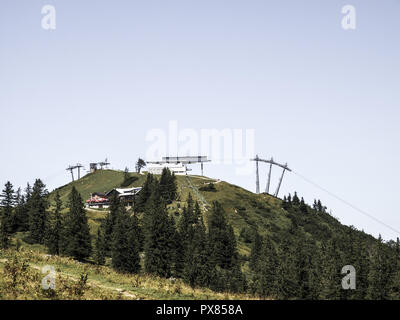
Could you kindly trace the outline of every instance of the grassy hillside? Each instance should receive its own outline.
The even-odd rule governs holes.
[[[95,300],[180,300],[208,300],[253,299],[254,297],[242,294],[217,293],[208,289],[198,288],[193,289],[180,280],[171,280],[143,274],[135,275],[121,274],[106,266],[98,266],[86,263],[81,263],[69,258],[47,255],[44,247],[39,245],[31,245],[21,242],[22,246],[17,252],[13,250],[0,250],[0,300],[12,300],[16,299],[27,300],[47,299],[68,300],[86,299]],[[44,276],[41,269],[45,266],[52,266],[56,272],[56,288],[54,292],[42,290],[41,283]],[[20,233],[15,241],[22,235]]]
[[[177,176],[178,192],[178,199],[168,206],[169,213],[178,219],[190,193],[201,205],[206,225],[212,202],[218,200],[224,208],[229,222],[233,227],[237,240],[242,269],[250,279],[252,274],[249,268],[250,249],[256,232],[271,239],[278,252],[298,250],[306,246],[309,239],[320,248],[330,240],[335,239],[340,266],[351,264],[357,265],[357,255],[351,255],[354,248],[347,246],[356,242],[366,248],[367,253],[371,252],[371,248],[377,241],[373,237],[342,224],[324,210],[316,210],[302,203],[287,208],[282,200],[266,194],[256,194],[226,182],[199,176]],[[246,295],[236,295],[214,292],[208,289],[192,289],[179,280],[173,282],[144,274],[134,275],[123,275],[115,272],[109,267],[110,261],[101,267],[88,263],[80,263],[69,258],[46,255],[46,248],[40,245],[26,243],[27,233],[18,233],[13,238],[14,244],[18,243],[19,251],[0,251],[0,299],[45,299],[49,298],[64,299],[245,299],[253,297]],[[59,192],[64,205],[63,213],[67,211],[67,203],[72,187],[76,188],[84,200],[88,199],[93,192],[104,192],[116,187],[120,187],[124,179],[124,171],[100,170],[57,189],[48,196],[53,206],[55,193]],[[40,288],[41,266],[50,265],[55,267],[60,280],[60,286],[55,296],[49,297]],[[101,222],[107,214],[107,209],[98,210],[87,209],[90,231],[94,237]],[[130,186],[142,186],[146,178],[146,174],[130,173],[134,180]],[[13,272],[18,270],[18,278],[16,281]]]
[[[249,238],[252,231],[256,230],[262,235],[268,235],[277,242],[288,236],[288,232],[294,221],[307,236],[317,241],[328,240],[333,234],[337,236],[348,233],[349,229],[327,213],[309,214],[291,214],[282,208],[282,200],[266,194],[255,194],[238,186],[222,181],[199,176],[177,176],[178,190],[178,199],[167,208],[172,213],[180,214],[190,192],[194,199],[199,201],[203,207],[205,221],[207,221],[207,212],[213,201],[218,200],[224,208],[228,218],[233,227],[238,240],[239,253],[246,258],[250,252],[251,242]],[[65,205],[73,185],[80,193],[85,201],[94,192],[103,192],[120,186],[123,180],[123,171],[100,170],[94,173],[85,176],[79,180],[57,189]],[[100,222],[106,214],[106,210],[87,210],[92,234],[96,232]],[[146,174],[130,173],[138,179],[130,186],[141,186],[146,178]],[[215,186],[215,190],[211,191],[201,190],[211,183]],[[372,237],[362,233],[366,241],[375,241]],[[50,200],[54,199],[54,191],[50,195]]]

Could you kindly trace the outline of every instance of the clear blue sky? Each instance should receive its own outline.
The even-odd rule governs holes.
[[[0,7],[0,143],[2,149],[0,183],[10,180],[17,186],[22,186],[38,177],[43,178],[50,190],[69,181],[70,177],[64,168],[79,161],[85,165],[108,157],[115,169],[132,168],[137,157],[144,156],[149,145],[145,140],[147,132],[154,128],[168,129],[169,120],[178,120],[180,128],[255,129],[257,154],[290,164],[293,169],[396,229],[400,230],[398,198],[400,176],[399,127],[400,85],[399,0],[326,1],[186,0],[133,1],[67,0],[1,0]],[[398,237],[395,232],[364,216],[292,174],[288,174],[283,182],[282,194],[297,191],[309,202],[319,197],[343,223],[354,226],[376,236],[380,233],[386,239]],[[210,164],[206,168],[206,175],[234,183],[254,191],[255,175],[236,176],[234,166]],[[352,4],[357,10],[357,29],[344,31],[341,26],[341,7]],[[57,28],[51,32],[41,28],[41,7],[47,4],[55,5]],[[263,168],[261,183],[264,189],[266,168]]]

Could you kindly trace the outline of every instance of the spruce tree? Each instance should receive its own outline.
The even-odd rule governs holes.
[[[13,229],[15,232],[26,231],[28,230],[29,212],[27,208],[27,205],[25,195],[21,194],[21,190],[19,188],[17,197],[13,222]]]
[[[1,212],[0,239],[0,243],[1,247],[5,249],[10,246],[10,237],[12,230],[13,224],[12,226],[13,220],[13,207],[15,202],[15,198],[13,186],[10,182],[7,182],[3,191],[0,197],[2,198],[1,203]]]
[[[238,256],[236,244],[236,240],[232,226],[227,223],[224,211],[220,203],[214,202],[208,221],[208,234],[209,264],[212,269],[210,273],[212,278],[211,279],[210,287],[215,290],[220,291],[227,290],[236,292],[237,291],[243,291],[246,286],[246,281],[241,271]]]
[[[279,293],[278,288],[279,283],[278,276],[278,258],[275,247],[268,237],[263,240],[259,258],[256,264],[255,269],[256,273],[253,286],[255,291],[259,296],[263,298],[270,297],[278,297]]]
[[[186,249],[186,253],[184,271],[183,277],[186,282],[193,287],[198,286],[208,286],[210,283],[210,267],[209,254],[206,231],[203,220],[202,216],[200,214],[196,223],[193,230],[193,236],[190,243]],[[196,203],[197,213],[198,215],[198,205],[196,201]]]
[[[370,271],[368,276],[369,284],[367,295],[367,299],[377,300],[381,300],[388,299],[390,290],[393,273],[392,267],[390,264],[390,259],[388,253],[388,249],[385,245],[380,235],[377,242],[372,251],[371,259],[370,264]]]
[[[33,242],[40,243],[44,243],[46,231],[46,218],[47,220],[46,210],[48,206],[47,197],[47,191],[43,182],[39,179],[37,179],[34,184],[31,195],[29,198],[29,224],[30,238]]]
[[[172,247],[173,245],[173,276],[177,278],[182,278],[185,265],[184,246],[183,242],[183,238],[179,230],[175,228],[174,232],[173,241]]]
[[[145,182],[137,197],[135,201],[135,209],[134,207],[135,212],[144,212],[148,201],[149,200],[156,182],[154,177],[152,174],[148,174],[146,178]]]
[[[136,216],[129,217],[124,206],[120,205],[117,215],[115,226],[113,232],[112,261],[112,265],[115,270],[125,273],[138,273],[140,269],[140,263],[139,246],[140,248],[138,233],[138,222]]]
[[[92,251],[91,240],[88,221],[81,196],[73,186],[69,199],[69,211],[65,218],[65,226],[63,230],[63,245],[64,243],[63,253],[76,259],[81,261],[89,257]]]
[[[48,248],[50,254],[60,255],[60,251],[62,232],[62,218],[61,214],[62,206],[62,202],[58,191],[55,196],[55,210],[52,214],[50,219],[48,221],[47,233],[46,240],[46,244]]]
[[[95,243],[95,247],[94,258],[95,262],[97,265],[101,265],[105,264],[105,260],[107,252],[107,245],[106,247],[104,228],[102,224],[98,229],[96,238]]]
[[[104,238],[104,242],[106,253],[107,256],[111,255],[112,243],[113,240],[112,237],[113,232],[116,221],[117,216],[120,209],[120,201],[117,195],[115,194],[111,197],[110,201],[110,205],[109,210],[106,216],[105,220],[103,220],[101,225]]]
[[[208,234],[209,242],[212,247],[212,254],[211,258],[218,267],[225,269],[231,269],[237,261],[237,255],[236,242],[233,230],[231,226],[227,223],[224,210],[219,202],[214,202],[208,221],[208,227],[209,231]]]
[[[296,297],[298,293],[297,272],[295,261],[295,252],[296,248],[295,246],[296,240],[293,234],[289,236],[285,236],[282,240],[281,249],[278,253],[279,263],[277,270],[278,294],[279,298],[284,299],[288,299]]]
[[[334,241],[330,238],[329,241],[321,243],[321,254],[322,258],[321,263],[321,289],[319,298],[325,300],[330,300],[339,299],[341,291],[341,274],[342,262],[340,255]]]
[[[159,184],[155,183],[153,187],[153,191],[146,207],[143,220],[144,225],[145,241],[144,245],[145,255],[145,268],[146,272],[155,274],[164,277],[170,277],[172,269],[171,263],[173,255],[173,236],[171,222],[167,212],[164,200],[161,196]]]
[[[176,196],[176,192],[177,188],[176,183],[176,178],[174,174],[167,168],[164,168],[161,175],[160,180],[160,191],[162,196],[167,204],[171,203],[175,200]]]

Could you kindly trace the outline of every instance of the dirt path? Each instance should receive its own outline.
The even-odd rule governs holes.
[[[97,287],[108,290],[115,291],[122,294],[124,296],[131,299],[137,299],[137,296],[131,292],[125,290],[121,288],[117,288],[104,285],[94,280],[88,280],[87,284],[93,287]],[[68,273],[62,272],[57,272],[57,273],[62,275],[71,280],[76,282],[80,280],[75,276]],[[31,265],[31,267],[37,270],[42,270],[42,267],[41,267],[37,265]]]
[[[108,290],[115,291],[119,293],[125,297],[131,299],[137,299],[137,296],[133,293],[121,288],[117,288],[109,286],[102,284],[97,281],[93,280],[88,280],[87,283],[88,285],[93,287],[97,287]],[[59,274],[71,280],[76,282],[80,280],[75,276],[65,272],[56,272]],[[30,264],[30,265],[33,269],[41,271],[42,267],[38,265]],[[5,263],[9,260],[7,259],[0,259],[0,263]]]

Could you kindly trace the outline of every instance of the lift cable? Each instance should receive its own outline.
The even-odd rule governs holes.
[[[400,231],[399,231],[387,224],[380,220],[376,218],[372,215],[352,204],[346,200],[338,196],[314,182],[297,172],[293,171],[291,172],[293,173],[305,181],[317,188],[323,191],[332,197],[336,199],[355,210],[356,211],[366,216],[385,227],[396,233],[400,235]]]

